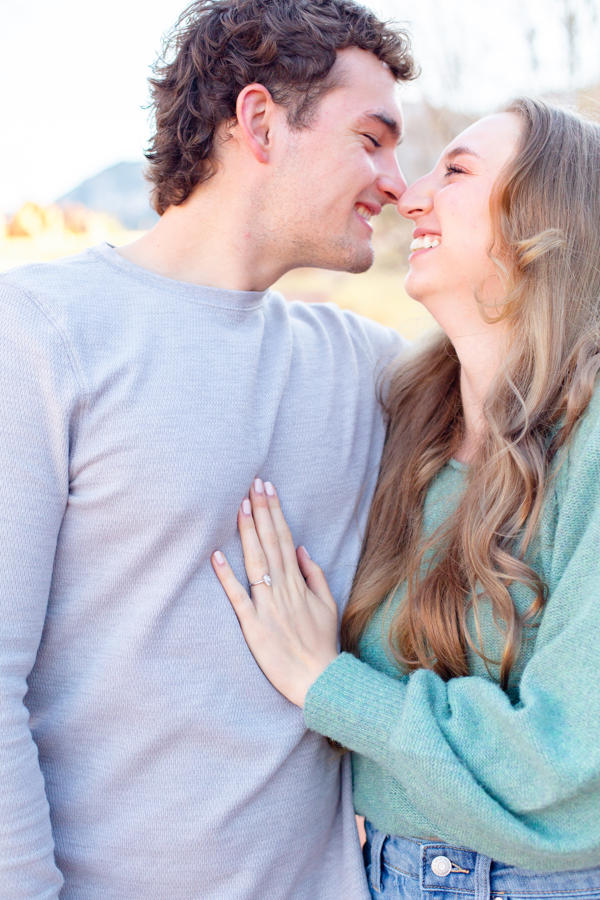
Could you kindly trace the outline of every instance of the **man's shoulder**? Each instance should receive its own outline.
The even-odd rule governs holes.
[[[102,250],[110,245],[100,245],[96,247],[87,248],[76,254],[70,255],[47,261],[32,262],[9,269],[0,274],[0,283],[34,283],[40,280],[68,279],[78,277],[87,269],[91,269],[97,266],[102,267]]]
[[[80,291],[89,295],[96,280],[99,284],[105,273],[103,264],[94,247],[77,254],[51,261],[26,264],[6,271],[0,274],[0,297],[19,296],[28,297],[43,305],[47,302],[52,303],[52,296],[64,299]]]
[[[404,351],[410,346],[409,342],[393,329],[380,324],[374,320],[346,309],[341,308],[333,302],[321,303],[307,303],[300,301],[293,301],[286,304],[289,317],[293,327],[303,334],[311,333],[316,337],[331,345],[352,346],[355,351],[366,354],[376,362],[384,356],[392,357]],[[279,303],[284,299],[278,294]]]

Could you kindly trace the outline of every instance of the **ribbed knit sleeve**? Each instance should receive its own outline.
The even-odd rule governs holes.
[[[341,653],[311,687],[304,705],[305,722],[310,729],[331,737],[330,730],[335,727],[335,740],[347,748],[375,759],[383,759],[387,755],[390,736],[397,722],[397,711],[402,708],[406,692],[406,679],[397,681],[380,672],[348,653]]]
[[[560,472],[561,495],[548,564],[550,592],[533,653],[525,667],[514,704],[492,679],[476,675],[444,681],[431,671],[419,670],[408,678],[394,678],[344,654],[329,666],[308,692],[304,712],[307,725],[381,766],[380,786],[387,775],[400,784],[418,819],[429,821],[440,838],[472,848],[495,859],[537,871],[556,871],[590,867],[600,863],[600,640],[600,434],[597,399]]]
[[[68,495],[68,474],[70,414],[78,389],[67,347],[54,325],[31,297],[5,286],[0,287],[0,545],[3,551],[0,572],[0,793],[0,896],[14,900],[54,900],[64,882],[54,862],[49,809],[36,748],[29,727],[29,713],[24,703],[28,677],[35,662],[45,620],[57,540]]]

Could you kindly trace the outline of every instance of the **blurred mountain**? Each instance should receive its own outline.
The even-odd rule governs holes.
[[[150,206],[149,197],[149,185],[143,177],[143,164],[135,162],[121,162],[106,169],[85,181],[56,202],[65,210],[72,206],[83,206],[90,210],[100,213],[106,213],[115,218],[127,229],[138,230],[146,230],[152,227],[159,217]]]

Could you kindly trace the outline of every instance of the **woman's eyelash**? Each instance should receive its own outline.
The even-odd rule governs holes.
[[[448,175],[456,173],[463,173],[466,171],[459,166],[452,164],[446,164],[446,174]]]
[[[372,142],[374,146],[378,148],[382,146],[381,145],[373,136],[368,134],[364,134],[364,136],[368,138]]]

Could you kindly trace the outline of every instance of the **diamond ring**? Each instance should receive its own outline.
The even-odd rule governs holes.
[[[271,586],[271,579],[269,575],[270,574],[265,574],[259,581],[250,584],[250,587],[263,583],[268,586]]]

